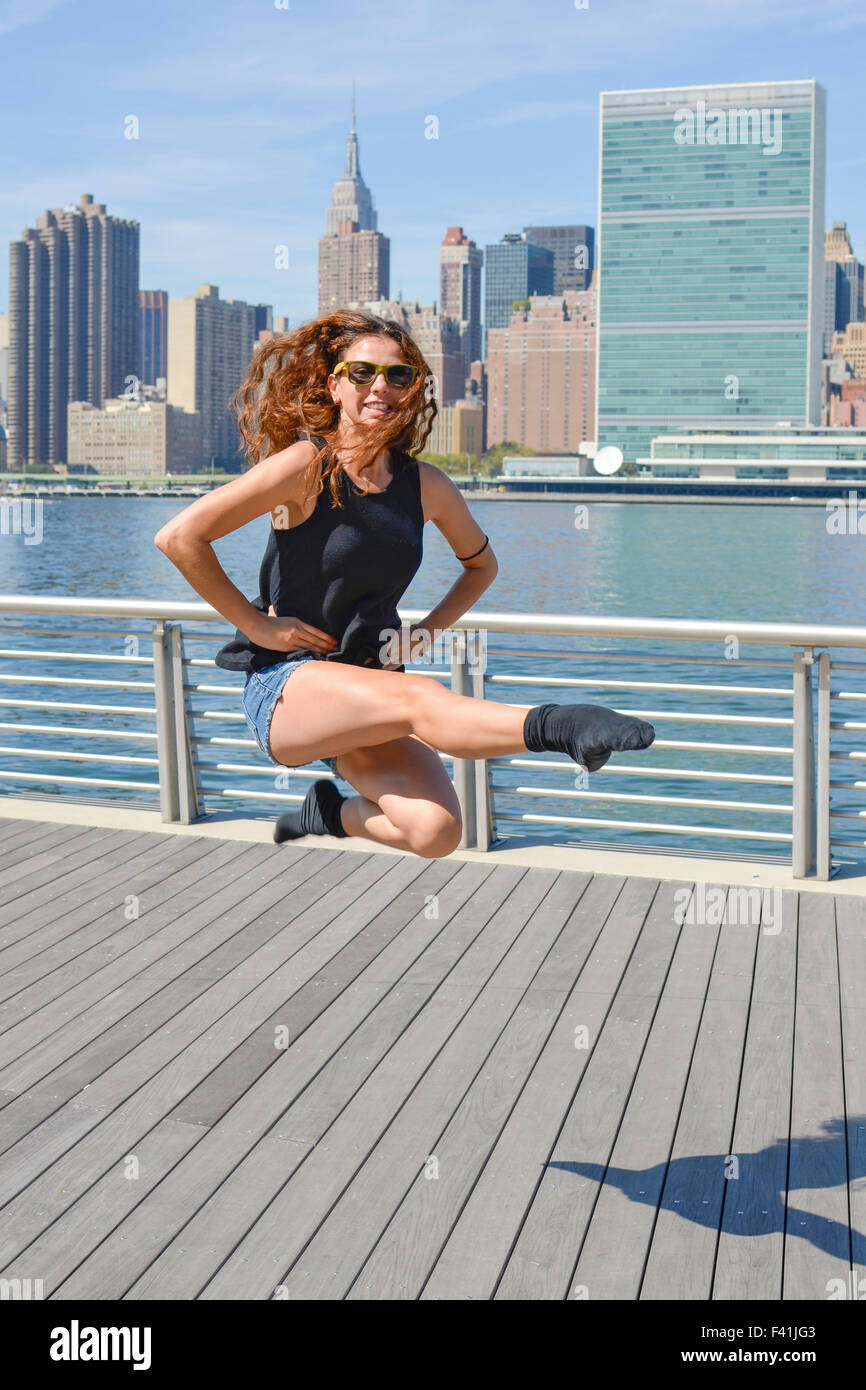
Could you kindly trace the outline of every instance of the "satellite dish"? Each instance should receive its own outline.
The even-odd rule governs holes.
[[[597,453],[594,460],[594,468],[597,473],[605,475],[615,474],[621,467],[623,462],[623,453],[617,446],[606,446]]]

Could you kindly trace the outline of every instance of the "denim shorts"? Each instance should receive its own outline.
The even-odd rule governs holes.
[[[272,757],[269,747],[270,726],[276,704],[288,679],[306,661],[319,659],[310,652],[290,661],[282,661],[258,671],[249,672],[243,694],[243,708],[247,723],[261,752],[276,766],[285,766]],[[335,757],[320,759],[334,774],[338,776]]]

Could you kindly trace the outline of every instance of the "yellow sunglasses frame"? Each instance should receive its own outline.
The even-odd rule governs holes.
[[[412,364],[379,364],[370,362],[364,359],[352,359],[351,361],[345,360],[337,364],[333,370],[333,375],[338,375],[342,369],[346,369],[347,379],[354,385],[372,385],[376,380],[380,371],[385,375],[386,384],[393,389],[409,389],[414,383],[420,369]],[[348,368],[358,362],[375,368],[375,375],[369,383],[360,383],[352,382],[348,374]],[[387,369],[393,366],[408,366],[413,372],[412,380],[405,386],[395,386],[388,380]]]

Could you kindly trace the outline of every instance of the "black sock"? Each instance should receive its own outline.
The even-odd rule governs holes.
[[[596,771],[608,761],[612,751],[640,749],[648,747],[656,737],[653,725],[602,706],[546,703],[529,709],[524,724],[524,741],[529,751],[558,751],[566,753],[589,771]]]
[[[277,820],[274,832],[274,841],[279,843],[309,834],[320,835],[326,834],[341,838],[347,837],[348,832],[343,828],[340,817],[340,809],[346,798],[340,794],[333,782],[321,778],[311,785],[299,810],[282,813]]]

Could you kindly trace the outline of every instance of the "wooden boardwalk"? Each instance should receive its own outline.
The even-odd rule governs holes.
[[[0,1277],[42,1280],[45,1299],[828,1299],[852,1268],[866,1279],[866,900],[780,890],[759,924],[729,899],[729,924],[679,922],[686,883],[486,863],[50,824],[0,819]]]

